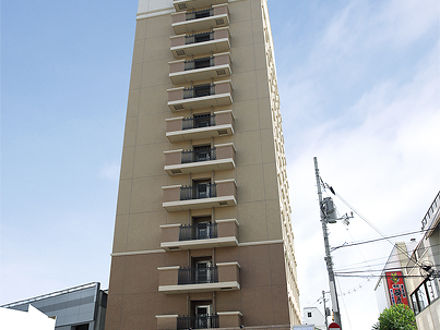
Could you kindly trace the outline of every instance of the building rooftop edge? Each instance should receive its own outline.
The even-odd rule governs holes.
[[[39,301],[46,298],[53,297],[60,295],[77,291],[87,288],[90,288],[97,285],[99,286],[101,284],[98,282],[92,282],[88,283],[76,286],[66,289],[50,293],[37,296],[30,298],[25,299],[15,302],[3,305],[0,305],[0,307],[2,307],[7,308],[25,304],[30,303],[37,301]]]

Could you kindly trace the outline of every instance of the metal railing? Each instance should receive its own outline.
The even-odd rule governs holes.
[[[211,114],[208,114],[204,115],[198,115],[191,117],[182,119],[182,128],[183,130],[203,127],[215,126],[215,115]]]
[[[180,268],[178,274],[178,285],[193,284],[197,284],[214,283],[218,282],[218,274],[216,265],[211,267],[201,268]]]
[[[185,44],[189,44],[203,42],[214,40],[214,32],[205,32],[201,33],[195,34],[185,36]]]
[[[180,241],[192,240],[209,239],[218,237],[217,230],[217,223],[198,223],[200,224],[188,225],[183,225],[180,227],[179,240]]]
[[[185,66],[184,71],[198,69],[202,68],[211,67],[215,65],[214,57],[212,55],[211,57],[207,57],[193,60],[186,60],[184,64]]]
[[[209,148],[201,148],[197,150],[186,150],[181,153],[181,162],[182,164],[186,163],[199,162],[213,160],[217,159],[216,158],[216,150],[217,149],[208,147]]]
[[[198,316],[181,316],[177,318],[177,330],[196,329],[200,329],[219,328],[219,319],[218,315],[202,315]]]
[[[193,98],[203,97],[213,95],[215,94],[215,85],[202,85],[198,86],[195,86],[191,88],[185,88],[184,90],[183,97],[184,99]]]
[[[213,16],[214,14],[214,10],[212,9],[206,9],[202,10],[186,13],[186,19],[187,21],[197,19]]]
[[[183,200],[197,199],[206,198],[216,197],[216,184],[199,184],[195,186],[187,186],[181,187],[180,194],[180,199]]]
[[[425,230],[426,225],[430,225],[431,218],[438,208],[440,208],[440,190],[437,195],[431,205],[422,221],[422,230]]]
[[[197,184],[199,185],[191,186],[187,186],[181,187],[180,192],[180,200],[185,200],[198,199],[216,197],[216,184]]]

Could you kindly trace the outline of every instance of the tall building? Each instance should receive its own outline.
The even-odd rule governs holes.
[[[266,0],[139,0],[125,133],[112,257],[106,330],[230,328],[275,327],[289,330],[291,325],[300,324],[300,313],[286,168],[272,39]]]

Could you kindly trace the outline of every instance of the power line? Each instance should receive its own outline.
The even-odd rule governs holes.
[[[338,246],[332,248],[332,252],[333,251],[340,248],[347,247],[355,246],[365,244],[371,243],[384,240],[389,240],[389,239],[398,237],[402,236],[406,236],[424,232],[429,231],[427,230],[419,230],[421,231],[417,231],[400,234],[393,235],[371,240],[358,242],[348,243],[350,244],[345,244]]]
[[[374,275],[376,274],[368,275],[363,275],[345,274],[335,274],[336,277],[358,278],[380,278],[387,277],[384,275]],[[400,276],[395,276],[398,278],[426,278],[425,276],[419,275],[404,275]]]
[[[358,264],[354,264],[350,267],[351,266],[345,266],[345,268],[341,268],[334,271],[336,271],[353,270],[359,268],[366,268],[380,266],[384,264],[382,263],[362,265],[361,264],[363,263],[356,263]],[[425,255],[425,257],[434,257],[440,255],[440,253],[436,253],[434,254],[428,253],[430,254]],[[381,258],[380,259],[390,258],[389,257],[388,255],[387,257]],[[440,245],[440,244],[436,244],[434,245],[431,246],[435,246]],[[392,263],[400,262],[397,260]],[[354,266],[354,265],[358,265],[359,266]]]
[[[399,250],[405,255],[406,255],[409,260],[413,259],[412,255],[411,258],[406,250],[405,252],[400,246],[394,244],[390,239],[385,238],[385,237],[373,224],[368,221],[368,219],[363,216],[353,207],[344,199],[338,194],[335,192],[334,188],[330,186],[326,183],[324,183],[335,196],[337,197],[348,207],[365,222],[375,231],[392,245],[396,247]],[[418,261],[414,259],[415,264],[419,265]]]
[[[384,269],[376,270],[365,270],[341,271],[334,271],[339,274],[352,273],[371,272],[377,272],[388,271],[404,269],[413,269],[416,267],[410,267],[405,266],[401,267],[396,267]],[[439,267],[440,265],[434,265],[430,267]]]

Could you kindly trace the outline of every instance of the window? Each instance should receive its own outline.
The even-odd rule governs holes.
[[[310,312],[308,312],[308,318],[311,318],[312,317],[312,313]]]
[[[419,310],[416,294],[414,293],[410,296],[414,312],[417,315],[419,312]]]
[[[428,298],[424,284],[422,284],[417,290],[416,292],[419,304],[420,311],[424,310],[429,304]]]
[[[87,324],[82,324],[84,325],[78,325],[71,328],[74,330],[87,330],[89,329],[89,325]]]
[[[437,280],[435,279],[431,279],[433,280],[428,279],[426,282],[426,286],[430,303],[431,303],[438,298],[439,298],[439,285]]]

